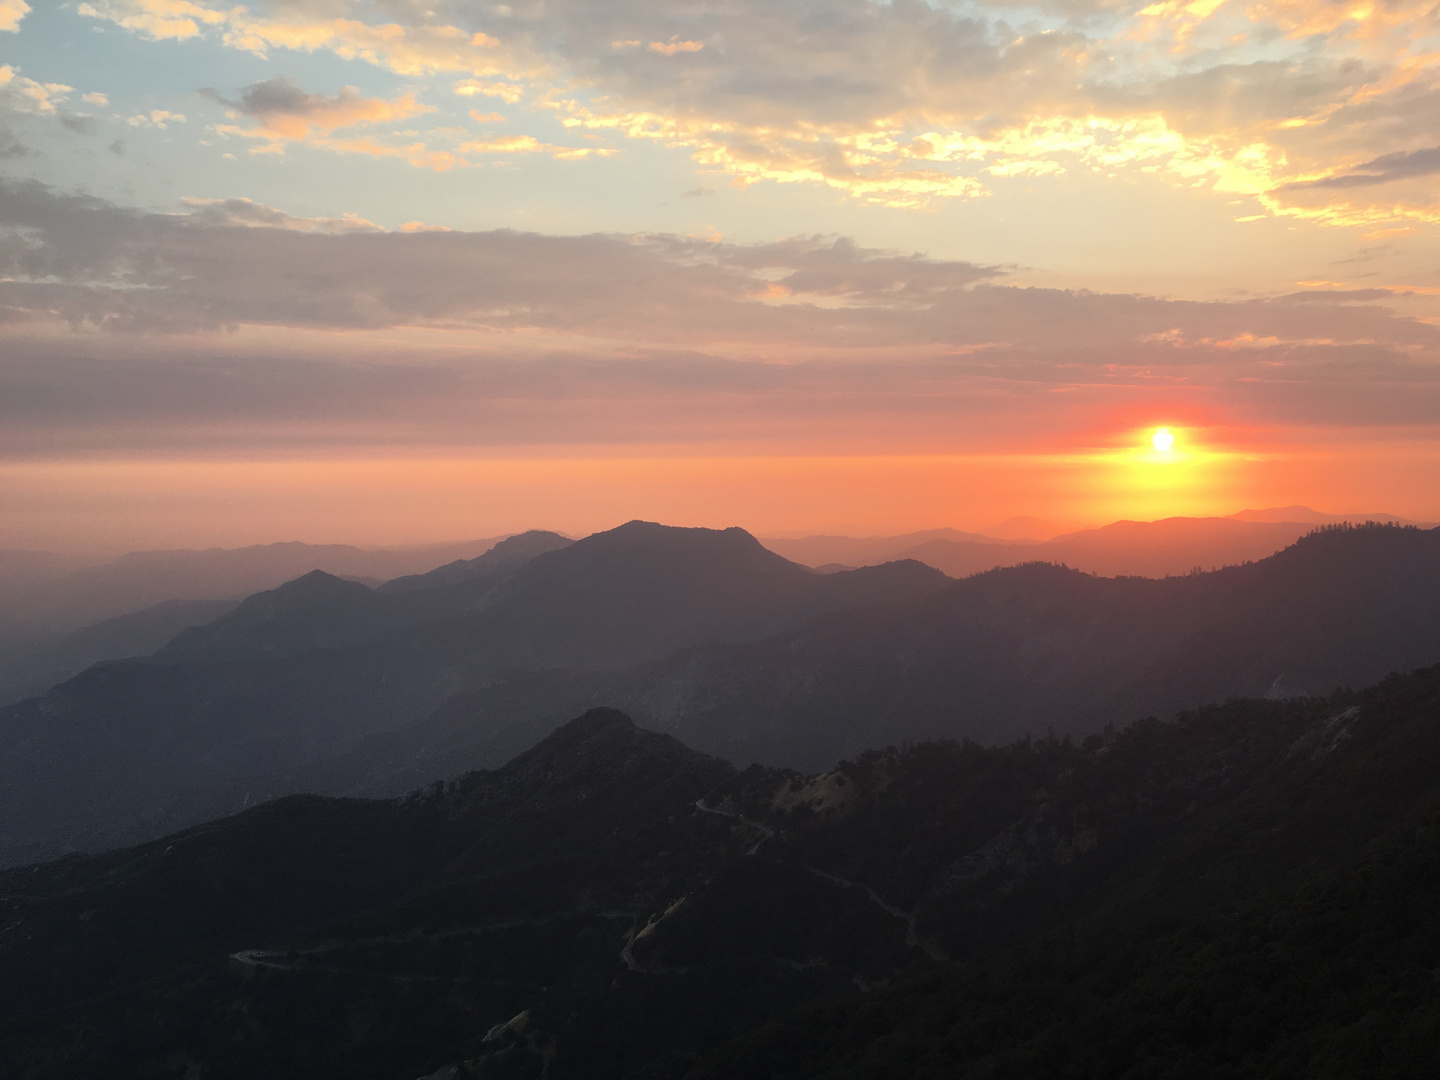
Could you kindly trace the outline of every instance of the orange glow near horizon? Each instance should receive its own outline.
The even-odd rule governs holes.
[[[1170,451],[1156,451],[1148,428],[1118,446],[1058,454],[885,456],[651,455],[484,458],[441,457],[288,461],[37,461],[0,463],[0,527],[11,547],[50,547],[105,552],[142,548],[228,546],[291,540],[382,545],[422,544],[547,527],[578,536],[638,517],[676,525],[719,527],[739,525],[758,535],[813,532],[879,535],[945,526],[978,532],[1014,516],[1034,516],[1072,527],[1177,516],[1209,516],[1297,503],[1336,513],[1392,512],[1421,521],[1440,517],[1440,454],[1429,444],[1298,448],[1265,452],[1206,446],[1180,428]]]
[[[0,546],[93,551],[279,541],[415,544],[548,527],[579,535],[634,518],[785,533],[887,534],[945,526],[978,533],[1018,516],[1071,526],[1303,505],[1325,512],[1440,520],[1440,214],[1424,110],[1440,88],[1434,4],[1187,0],[1020,19],[1011,2],[866,4],[812,32],[825,2],[699,4],[681,25],[643,29],[630,6],[129,0],[61,4],[0,0],[0,144],[5,270],[0,284]],[[218,73],[197,97],[195,71]]]

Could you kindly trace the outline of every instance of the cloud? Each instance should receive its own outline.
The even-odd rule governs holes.
[[[209,37],[263,56],[272,50],[321,51],[371,63],[407,78],[444,77],[455,91],[553,110],[565,124],[686,149],[701,167],[737,181],[822,184],[856,198],[897,207],[924,208],[946,199],[979,197],[1007,178],[1134,170],[1183,186],[1257,195],[1267,213],[1341,225],[1430,220],[1439,213],[1418,190],[1372,200],[1373,182],[1297,187],[1339,173],[1344,163],[1413,152],[1405,134],[1440,124],[1440,57],[1425,45],[1440,29],[1440,9],[1423,0],[1392,0],[1383,5],[1338,5],[1318,0],[1166,0],[1137,9],[1101,0],[980,0],[968,5],[872,0],[734,0],[660,9],[637,0],[553,0],[545,5],[365,4],[348,0],[260,0],[240,7],[216,0],[92,0],[78,10],[152,38]]]
[[[649,50],[667,56],[673,56],[684,53],[693,53],[701,51],[704,47],[703,42],[689,40],[681,41],[674,36],[667,42],[661,42],[653,41],[649,43]]]
[[[751,245],[669,235],[548,236],[516,231],[437,231],[415,221],[392,232],[353,216],[308,219],[244,199],[191,199],[175,214],[150,213],[33,184],[0,183],[0,451],[326,442],[491,443],[770,439],[872,436],[884,445],[942,447],[1003,430],[1019,414],[1073,424],[1074,409],[1160,400],[1314,425],[1434,427],[1440,412],[1440,328],[1406,316],[1393,290],[1315,288],[1271,298],[1203,303],[1136,295],[1015,287],[1003,268],[863,247],[844,238],[807,236]]]
[[[153,109],[147,114],[138,114],[125,118],[125,122],[132,127],[167,130],[171,123],[177,124],[186,122],[187,118],[184,114],[175,113],[162,109]]]
[[[843,237],[806,237],[749,245],[667,235],[546,236],[519,232],[386,232],[355,218],[300,218],[245,200],[190,200],[181,214],[147,214],[28,182],[0,186],[0,296],[14,319],[62,319],[77,327],[154,332],[194,332],[246,325],[348,330],[419,326],[507,333],[540,331],[654,347],[864,351],[868,349],[940,350],[1061,349],[1069,356],[1163,336],[1147,354],[1158,363],[1173,359],[1176,347],[1241,339],[1430,350],[1440,343],[1440,329],[1398,316],[1381,302],[1390,294],[1314,292],[1241,303],[1199,303],[1008,286],[1003,268],[860,247]]]
[[[55,119],[66,129],[76,134],[87,135],[94,134],[98,129],[98,122],[93,116],[72,111],[68,106],[69,97],[74,91],[73,87],[57,82],[43,83],[26,77],[11,65],[0,65],[0,108],[20,117],[41,117]],[[90,104],[109,104],[104,94],[86,93],[81,99]],[[25,151],[18,149],[22,144],[11,134],[10,152],[7,156],[17,156]]]
[[[184,40],[211,33],[226,45],[267,58],[272,48],[307,52],[328,51],[344,59],[370,62],[410,78],[449,72],[464,72],[474,76],[517,75],[544,70],[534,59],[523,59],[484,31],[468,31],[434,19],[434,13],[412,5],[388,5],[387,14],[400,21],[373,23],[344,15],[367,15],[369,5],[338,0],[279,0],[246,5],[191,2],[187,0],[99,0],[78,5],[78,14],[103,19],[153,40]]]
[[[232,120],[247,116],[256,122],[251,128],[228,123],[215,126],[220,135],[266,140],[264,144],[250,149],[252,155],[284,155],[286,142],[299,142],[334,153],[403,160],[414,167],[443,172],[466,163],[449,149],[434,149],[409,131],[397,136],[372,136],[334,137],[336,130],[394,123],[435,111],[434,107],[419,103],[412,91],[391,100],[363,96],[355,86],[344,87],[334,96],[310,93],[286,78],[278,77],[246,86],[236,98],[228,98],[211,88],[202,89],[201,95],[225,105]]]
[[[1364,163],[1345,173],[1307,182],[1289,185],[1284,190],[1298,190],[1324,188],[1341,189],[1371,186],[1433,175],[1440,172],[1440,146],[1408,152],[1401,152],[1384,155]]]
[[[418,102],[412,92],[391,100],[363,97],[355,86],[343,87],[334,97],[309,93],[286,78],[277,77],[244,87],[237,99],[226,98],[213,89],[202,90],[201,94],[227,106],[232,117],[247,116],[257,121],[256,128],[238,133],[253,137],[294,141],[304,141],[329,134],[340,128],[387,123],[411,118],[435,110]]]
[[[0,0],[0,31],[18,32],[23,16],[30,11],[30,6],[23,0]]]
[[[24,76],[11,65],[0,65],[0,106],[16,113],[36,115],[54,115],[73,88],[62,83],[41,83]]]
[[[190,3],[185,0],[151,0],[141,3],[116,2],[112,0],[101,0],[97,4],[82,3],[76,8],[79,15],[110,20],[125,29],[137,32],[153,40],[177,39],[182,40],[199,36],[203,27],[222,25],[225,20],[224,15],[200,4]]]
[[[469,78],[454,84],[453,90],[457,95],[470,97],[480,95],[499,98],[509,104],[514,104],[523,100],[525,93],[524,88],[513,83],[497,82],[483,82]]]
[[[313,143],[315,147],[337,153],[353,154],[377,158],[392,158],[402,160],[416,168],[423,168],[438,172],[445,172],[465,162],[449,151],[432,149],[422,142],[396,143],[386,143],[369,136],[349,139],[322,139]],[[250,152],[273,152],[281,147],[274,146],[258,148]]]
[[[618,152],[612,148],[584,147],[568,147],[544,143],[529,135],[513,135],[481,140],[466,141],[458,148],[460,152],[479,155],[494,154],[519,154],[542,153],[559,160],[578,160],[593,156],[608,157]]]
[[[188,220],[190,224],[208,227],[224,227],[229,226],[275,228],[293,231],[334,234],[358,231],[377,232],[382,231],[378,225],[352,214],[336,217],[305,218],[292,215],[245,198],[218,199],[214,198],[188,197],[181,201],[189,210]]]
[[[0,160],[14,159],[28,155],[32,151],[4,124],[0,122]]]
[[[64,113],[59,116],[59,121],[66,129],[78,134],[87,135],[95,133],[98,129],[98,124],[94,117],[82,114]]]

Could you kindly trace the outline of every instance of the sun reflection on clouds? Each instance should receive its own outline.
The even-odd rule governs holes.
[[[1440,220],[1440,209],[1426,181],[1314,186],[1384,154],[1417,151],[1440,119],[1440,52],[1435,48],[1440,8],[1418,0],[1163,0],[1096,20],[1048,9],[1015,29],[1012,8],[977,3],[961,13],[935,4],[893,5],[854,0],[827,5],[824,34],[810,28],[818,0],[780,8],[753,0],[667,12],[565,0],[535,10],[456,3],[442,8],[388,5],[381,23],[364,4],[259,2],[241,7],[194,0],[90,0],[76,10],[156,41],[207,36],[251,53],[324,51],[414,79],[445,76],[459,95],[492,95],[563,123],[688,150],[698,165],[743,186],[762,181],[823,185],[865,202],[912,210],[983,196],[999,182],[1053,180],[1077,171],[1160,175],[1176,186],[1254,196],[1264,214],[1320,225],[1367,226]]]

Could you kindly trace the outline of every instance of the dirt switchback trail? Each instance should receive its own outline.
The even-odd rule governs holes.
[[[755,854],[763,842],[775,836],[775,830],[769,826],[749,818],[735,811],[709,806],[703,798],[695,801],[696,808],[704,812],[735,819],[762,832],[762,837],[745,854],[750,855]]]

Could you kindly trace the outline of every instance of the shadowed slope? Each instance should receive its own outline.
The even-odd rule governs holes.
[[[473,559],[457,560],[425,573],[395,578],[382,584],[377,591],[384,594],[425,590],[475,581],[494,583],[538,555],[569,546],[573,541],[556,533],[543,530],[532,530],[502,540],[487,552]]]
[[[820,768],[871,745],[942,736],[1002,742],[1034,731],[1094,731],[1116,716],[1166,715],[1207,700],[1263,695],[1275,687],[1287,693],[1326,693],[1338,685],[1360,685],[1440,659],[1440,531],[1376,527],[1323,531],[1260,563],[1169,580],[1096,578],[1043,563],[1016,567],[970,578],[906,606],[825,618],[761,644],[703,648],[675,658],[616,691],[613,699],[694,745],[730,758]]]
[[[346,755],[369,737],[394,733],[460,694],[552,671],[566,678],[656,661],[678,648],[713,641],[746,641],[794,626],[815,615],[889,599],[909,599],[945,585],[943,574],[913,562],[846,574],[820,576],[768,552],[742,530],[675,529],[637,522],[538,555],[498,579],[475,577],[431,588],[384,593],[318,573],[249,599],[230,615],[183,634],[151,661],[110,664],[81,674],[38,699],[0,710],[0,862],[137,841],[289,791],[316,790],[309,780],[324,770],[329,791],[353,792],[373,771],[367,763],[345,772]],[[537,718],[533,703],[523,699],[496,727]],[[402,771],[407,776],[421,747],[408,746]],[[578,711],[562,696],[563,716]],[[422,781],[446,774],[421,770]]]
[[[819,777],[754,767],[742,773],[633,726],[613,709],[586,713],[507,766],[391,802],[291,798],[137,849],[0,873],[0,1051],[19,1075],[138,1077],[192,1069],[204,1075],[340,1078],[551,1076],[552,1080],[807,1076],[1034,1075],[1059,1062],[1079,1076],[1219,1075],[1249,1078],[1309,1075],[1318,1061],[1342,1074],[1405,1080],[1440,1068],[1433,980],[1440,919],[1440,666],[1326,700],[1230,703],[1074,745],[1048,740],[995,749],[948,743],[872,752]]]

